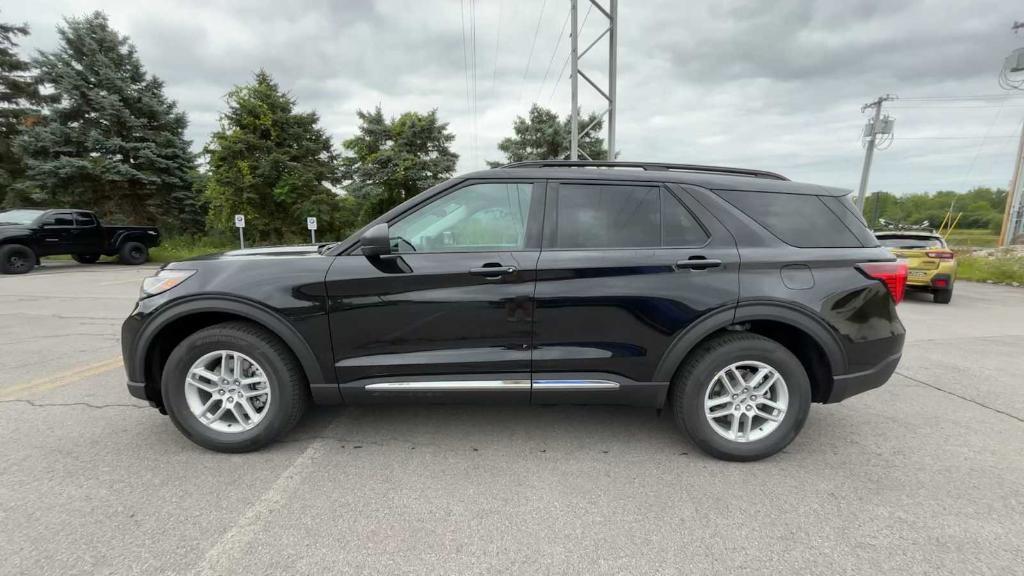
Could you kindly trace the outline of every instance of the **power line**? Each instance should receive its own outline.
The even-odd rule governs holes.
[[[495,46],[494,67],[492,74],[492,83],[490,89],[493,94],[500,53],[501,30],[504,0],[499,1],[499,13],[497,34]]]
[[[900,140],[949,140],[972,139],[1013,139],[1019,137],[1015,135],[1007,135],[1003,136],[923,136],[915,137],[901,136]]]
[[[1024,98],[1024,94],[1019,96],[1003,94],[990,94],[986,95],[958,96],[931,96],[909,97],[898,97],[896,101],[938,101],[951,100],[956,101],[979,100],[984,100],[991,99],[1000,100],[1008,98]]]
[[[567,27],[571,14],[571,7],[566,15],[554,49],[548,63],[541,83],[538,89],[536,101],[540,100],[544,85],[551,69]]]
[[[522,100],[523,91],[525,87],[526,79],[528,74],[540,28],[546,6],[547,0],[543,0],[541,9],[535,30],[535,34],[532,41],[526,66],[524,70],[519,97],[520,104]]]

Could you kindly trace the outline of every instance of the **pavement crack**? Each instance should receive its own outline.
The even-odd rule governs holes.
[[[940,387],[925,381],[910,376],[900,371],[895,371],[896,374],[914,382],[931,388],[971,403],[983,408],[1009,417],[1019,422],[1024,423],[1024,419],[1011,413],[992,407],[972,399]]]
[[[126,408],[149,409],[148,406],[133,404],[94,404],[85,402],[63,403],[43,403],[25,399],[10,399],[8,400],[0,400],[0,404],[19,403],[26,404],[36,408],[63,407],[86,407],[94,409],[113,408]]]

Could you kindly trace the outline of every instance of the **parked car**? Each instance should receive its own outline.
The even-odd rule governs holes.
[[[100,256],[117,256],[122,263],[136,265],[148,261],[149,249],[160,244],[160,233],[156,227],[146,226],[103,226],[93,212],[87,210],[69,209],[16,209],[0,212],[0,273],[11,274],[27,273],[37,265],[42,256],[69,255],[79,263],[90,264],[97,262]]]
[[[144,282],[140,301],[123,326],[123,350],[130,393],[166,413],[185,436],[203,447],[232,453],[256,449],[280,437],[299,420],[308,403],[469,402],[524,404],[607,404],[673,408],[674,418],[700,448],[717,457],[734,460],[762,459],[786,447],[803,427],[811,402],[834,403],[884,384],[900,361],[905,332],[895,308],[903,293],[906,267],[880,246],[848,199],[845,190],[792,182],[777,174],[746,169],[643,163],[525,162],[454,178],[413,197],[342,242],[318,247],[247,249],[171,264]]]
[[[957,272],[957,263],[955,254],[947,245],[943,237],[935,232],[917,231],[880,231],[875,234],[882,246],[889,248],[896,257],[906,261],[908,266],[907,288],[930,292],[933,296],[933,301],[937,303],[948,304],[952,298]]]

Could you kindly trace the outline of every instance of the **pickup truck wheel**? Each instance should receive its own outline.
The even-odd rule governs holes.
[[[678,424],[702,450],[717,458],[735,461],[759,460],[775,454],[790,444],[802,428],[809,412],[811,393],[808,377],[800,361],[787,349],[776,341],[755,334],[733,333],[714,338],[690,354],[674,380],[672,392],[673,411]]]
[[[236,453],[256,450],[272,442],[287,432],[297,423],[308,405],[308,390],[303,373],[292,353],[280,339],[258,326],[247,322],[228,322],[203,329],[184,339],[170,355],[162,375],[161,390],[164,405],[174,424],[190,440],[203,447],[215,451]]]
[[[148,249],[145,245],[138,242],[126,242],[121,247],[119,251],[119,258],[120,262],[130,265],[139,265],[145,263],[148,259]]]
[[[25,246],[16,244],[0,247],[0,273],[9,274],[21,274],[29,272],[35,267],[37,260],[35,253],[29,248]]]
[[[76,254],[72,255],[72,259],[81,264],[91,264],[95,263],[99,260],[100,256],[99,254]]]

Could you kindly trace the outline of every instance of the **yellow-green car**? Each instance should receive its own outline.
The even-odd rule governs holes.
[[[949,249],[944,239],[938,234],[933,232],[897,231],[875,232],[881,245],[888,248],[898,258],[908,263],[907,289],[927,290],[933,294],[933,302],[947,304],[951,301],[957,270],[957,263],[953,251]]]

